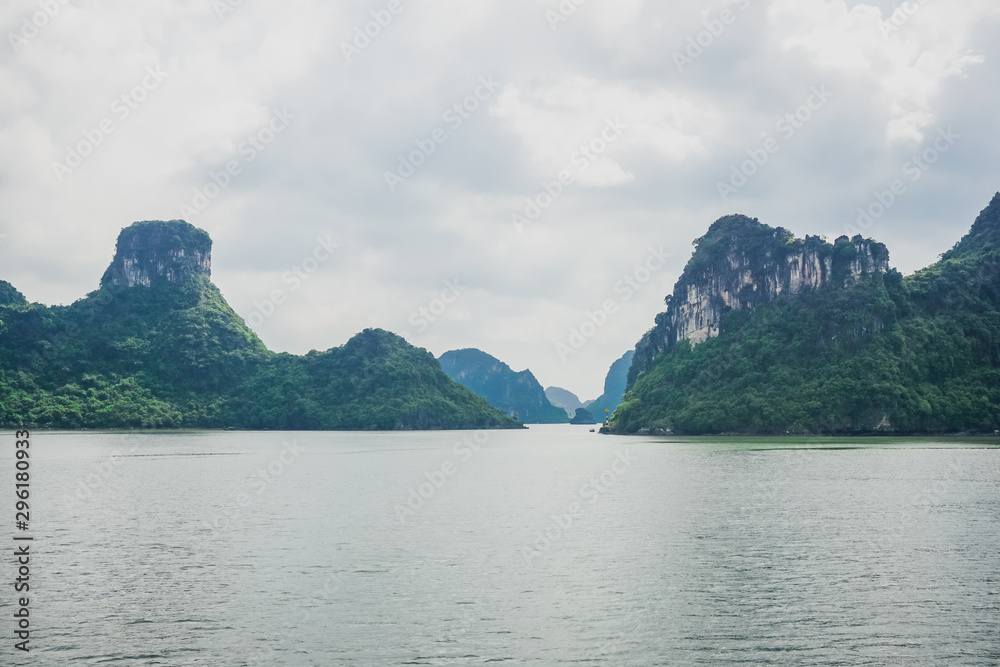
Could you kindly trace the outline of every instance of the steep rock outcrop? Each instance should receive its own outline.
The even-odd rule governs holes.
[[[671,294],[666,299],[667,310],[656,317],[654,327],[638,342],[627,385],[632,386],[639,373],[649,369],[656,355],[684,339],[695,345],[719,334],[724,326],[726,314],[733,311],[749,310],[782,297],[799,294],[829,285],[847,289],[865,280],[880,280],[888,271],[888,252],[884,245],[858,236],[851,239],[843,235],[832,244],[814,235],[799,240],[784,228],[772,228],[744,215],[722,217],[712,225],[706,235],[695,241],[696,250]]]
[[[101,285],[112,285],[130,287],[140,285],[149,287],[158,282],[184,283],[199,275],[207,277],[211,276],[211,252],[212,242],[208,233],[180,220],[138,222],[122,230],[117,242],[115,257],[102,278]]]
[[[207,234],[181,221],[137,223],[121,232],[116,254],[98,289],[67,306],[30,305],[10,284],[0,280],[0,426],[7,428],[222,428],[313,430],[369,430],[519,428],[522,424],[490,406],[487,401],[448,378],[432,354],[383,329],[366,329],[343,345],[301,356],[270,352],[227,302],[209,277],[211,242]]]
[[[693,346],[682,341],[672,303],[640,345],[634,382],[604,431],[616,434],[669,432],[685,435],[722,434],[926,434],[959,433],[1000,434],[1000,198],[997,194],[964,238],[932,265],[907,276],[886,267],[884,247],[860,238],[839,238],[832,246],[817,239],[796,240],[790,234],[742,220],[725,219],[702,239],[679,284],[680,304],[688,284],[740,286],[742,261],[733,262],[732,250],[737,246],[756,273],[733,299],[716,293],[712,305],[720,310],[719,335]],[[790,265],[799,277],[783,276],[781,267]],[[792,294],[768,289],[771,284],[786,286]],[[639,365],[640,352],[646,356],[646,366]],[[701,314],[709,322],[713,313]]]

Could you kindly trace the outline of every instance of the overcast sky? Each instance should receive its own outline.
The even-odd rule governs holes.
[[[907,274],[932,262],[962,236],[999,188],[1000,6],[993,0],[857,3],[840,0],[653,2],[622,0],[556,0],[271,0],[6,0],[0,11],[0,275],[39,303],[68,304],[96,287],[121,229],[136,220],[185,218],[214,238],[213,278],[226,297],[272,349],[298,353],[337,346],[365,327],[384,327],[437,354],[474,346],[588,399],[599,395],[607,368],[647,331],[691,252],[691,242],[722,214],[743,213],[801,235],[855,233],[861,206],[875,212],[863,232],[889,245],[892,264]],[[875,195],[897,182],[898,196],[881,211]],[[906,163],[923,152],[932,164]]]

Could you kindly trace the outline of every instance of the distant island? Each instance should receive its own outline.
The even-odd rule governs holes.
[[[573,392],[557,387],[550,387],[544,390],[530,370],[515,372],[505,363],[481,350],[471,348],[446,352],[439,359],[443,370],[448,376],[487,400],[490,404],[527,424],[552,424],[556,423],[591,424],[601,423],[618,407],[626,388],[627,376],[634,352],[630,350],[612,364],[605,380],[604,393],[596,399],[582,403]]]
[[[572,417],[577,409],[585,406],[585,404],[577,395],[570,391],[560,387],[552,386],[545,388],[544,392],[549,401],[554,405],[563,409],[566,413],[568,417]]]
[[[721,218],[695,244],[695,251],[651,330],[639,340],[628,376],[628,390],[605,432],[616,433],[742,434],[995,433],[1000,427],[1000,192],[976,220],[969,233],[932,266],[905,277],[890,267],[887,247],[870,239],[841,237],[830,243],[818,237],[796,238],[789,232],[740,215]]]
[[[585,408],[576,408],[574,416],[570,419],[570,423],[576,425],[592,425],[598,423],[599,420],[590,412]]]
[[[481,350],[471,348],[446,352],[439,359],[442,369],[449,377],[488,401],[493,406],[527,424],[536,423],[542,424],[567,423],[568,419],[565,411],[553,405],[546,396],[541,386],[530,370],[515,372],[505,363]]]
[[[602,395],[584,405],[587,410],[598,422],[602,422],[615,412],[622,400],[627,387],[628,373],[634,359],[634,351],[630,350],[612,364],[606,376]]]
[[[6,428],[235,428],[246,429],[357,430],[521,428],[521,422],[490,406],[488,402],[446,376],[434,356],[390,332],[367,329],[341,346],[300,356],[269,351],[211,282],[211,240],[208,234],[182,220],[138,222],[120,232],[115,255],[97,290],[69,306],[32,305],[9,283],[0,281],[0,421]]]
[[[563,408],[573,423],[600,423],[606,420],[620,404],[627,385],[627,378],[634,354],[634,350],[630,350],[612,364],[606,376],[602,395],[595,399],[583,402],[573,393],[563,388],[552,386],[545,389],[545,394],[553,404]],[[578,412],[581,408],[585,409],[584,413]]]

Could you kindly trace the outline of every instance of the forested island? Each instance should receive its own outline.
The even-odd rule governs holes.
[[[356,430],[518,428],[522,425],[445,375],[433,355],[384,330],[368,329],[341,346],[300,356],[269,351],[211,282],[211,237],[184,221],[137,222],[121,232],[114,259],[94,292],[68,306],[49,307],[30,303],[10,283],[0,282],[0,421],[6,428],[203,428]]]
[[[695,251],[652,328],[637,345],[625,396],[606,430],[612,433],[663,432],[698,434],[994,433],[1000,426],[1000,197],[998,193],[976,220],[969,233],[933,265],[906,277],[890,267],[887,247],[870,239],[841,237],[830,243],[818,237],[795,238],[790,232],[741,215],[718,219],[695,244]]]

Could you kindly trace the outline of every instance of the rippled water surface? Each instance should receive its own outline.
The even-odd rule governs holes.
[[[579,427],[551,426],[517,432],[356,434],[326,433],[34,434],[32,449],[32,651],[27,658],[12,649],[12,588],[0,595],[0,664],[285,665],[719,665],[1000,665],[1000,450],[994,440],[729,440],[607,437]],[[2,496],[12,499],[13,436],[0,457]],[[13,501],[3,503],[3,521],[13,523]],[[13,577],[12,559],[4,558],[4,581]]]

